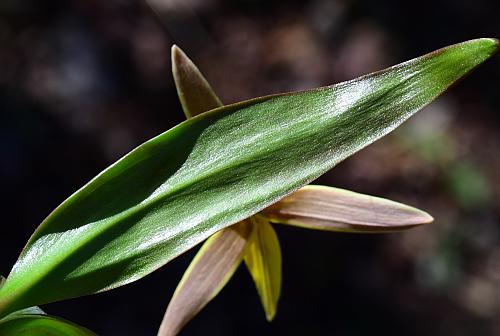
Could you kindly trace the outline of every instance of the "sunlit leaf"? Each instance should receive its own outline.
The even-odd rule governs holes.
[[[331,86],[302,92],[263,97],[219,108],[192,118],[141,145],[104,171],[66,200],[49,215],[33,234],[0,291],[0,317],[22,308],[107,290],[140,279],[218,231],[256,213],[313,180],[338,163],[392,130],[493,54],[499,43],[492,39],[478,39],[451,46],[371,75]]]
[[[46,315],[30,314],[13,314],[13,316],[9,316],[2,320],[0,320],[0,335],[5,336],[35,336],[39,335],[48,336],[91,336],[96,334],[87,329],[65,320]]]
[[[0,321],[4,320],[10,317],[17,315],[36,314],[40,315],[44,315],[45,313],[43,310],[36,306],[32,306],[34,307],[30,307],[19,310],[10,314],[3,319],[0,319]],[[1,288],[6,280],[5,277],[4,277],[0,275],[0,288]]]
[[[247,250],[244,256],[245,262],[252,276],[261,301],[264,308],[267,320],[271,321],[275,316],[278,302],[281,290],[281,273],[282,269],[281,250],[276,233],[268,221],[258,215],[250,217],[254,224],[253,232],[248,244]]]
[[[223,240],[233,238],[232,227],[220,230],[216,238],[209,238],[195,258],[183,278],[177,289],[176,294],[170,303],[160,329],[160,335],[173,335],[207,303],[217,292],[221,290],[240,262],[243,250],[246,245],[240,235],[240,251],[230,250],[227,256],[220,258],[220,262],[224,262],[229,265],[214,266],[218,273],[216,277],[211,276],[214,268],[198,266],[203,262],[209,262],[214,259],[204,254],[213,253],[223,253],[218,250],[214,252],[218,245],[224,246]],[[259,293],[263,307],[270,321],[275,314],[281,281],[281,255],[279,244],[273,228],[265,222],[266,228],[256,229],[252,237],[253,244],[246,250],[251,254],[244,259],[250,261],[250,271]],[[215,94],[202,74],[194,64],[178,47],[174,46],[172,50],[172,65],[176,86],[185,114],[187,118],[206,112],[203,107],[214,107],[222,104]],[[248,225],[252,226],[257,219],[250,218],[247,223],[239,223],[235,226]],[[270,262],[260,259],[267,256],[271,257]],[[278,266],[274,269],[269,269],[269,266]],[[225,234],[225,229],[231,231]],[[197,104],[189,105],[193,101]],[[204,247],[211,244],[211,248]],[[246,240],[249,235],[243,236]],[[191,290],[199,287],[199,290]],[[262,248],[267,250],[258,250]]]
[[[352,232],[384,232],[399,231],[432,222],[433,218],[425,212],[407,205],[381,198],[361,194],[346,190],[324,186],[309,185],[304,187],[262,211],[261,214],[266,217],[272,222],[322,230]]]
[[[246,221],[242,221],[230,227],[223,229],[208,239],[202,246],[186,271],[173,296],[166,311],[158,334],[163,336],[176,335],[184,325],[198,313],[210,300],[216,296],[229,280],[241,262],[247,241],[251,233],[252,224]],[[188,119],[216,107],[223,106],[202,74],[194,64],[176,45],[172,47],[172,68],[177,91],[185,114]]]
[[[164,336],[177,334],[184,325],[193,317],[213,298],[217,295],[231,277],[241,262],[252,227],[246,220],[218,232],[209,238],[198,252],[185,273],[174,294],[165,313],[158,335]]]
[[[12,313],[6,316],[5,319],[9,318],[13,316],[22,315],[46,315],[46,314],[42,309],[37,306],[32,306],[34,307],[30,307],[19,310]]]

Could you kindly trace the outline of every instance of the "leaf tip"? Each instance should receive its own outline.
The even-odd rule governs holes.
[[[408,229],[430,224],[434,221],[434,218],[428,213],[420,209],[405,205],[403,206],[408,207],[409,213],[407,213],[408,216],[404,222],[396,230],[396,231]]]
[[[500,41],[498,39],[494,38],[479,38],[481,39],[473,40],[473,41],[477,43],[480,48],[484,51],[484,53],[490,56],[497,52],[500,45]]]
[[[416,225],[422,225],[431,224],[434,220],[434,219],[431,215],[424,211],[420,211],[418,221],[420,223]]]
[[[500,46],[500,40],[496,38],[481,38],[483,39],[478,39],[484,41],[484,43],[488,44],[492,46],[496,49]]]
[[[494,38],[477,38],[479,39],[470,40],[457,45],[462,47],[458,49],[463,50],[463,56],[469,59],[473,67],[474,67],[483,62],[497,52],[499,45],[499,40]],[[460,60],[463,61],[463,59]]]
[[[266,319],[268,322],[272,322],[274,319],[276,315],[276,307],[272,307],[274,308],[270,308],[266,309],[265,316],[266,314]]]
[[[185,53],[183,52],[181,48],[179,48],[175,43],[171,48],[171,53],[172,65],[174,66],[179,63],[182,59],[186,57]]]
[[[190,59],[182,49],[175,44],[174,44],[171,49],[171,55],[172,67],[174,78],[175,80],[179,75],[178,71],[185,72],[187,71],[185,70],[179,70],[183,68],[188,68],[192,67],[197,69]],[[179,80],[179,78],[176,79]]]

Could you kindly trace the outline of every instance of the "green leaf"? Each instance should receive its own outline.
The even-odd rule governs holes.
[[[281,290],[281,273],[282,269],[281,248],[276,233],[268,221],[259,215],[255,215],[250,218],[254,225],[253,233],[248,243],[247,251],[244,256],[245,263],[252,276],[268,321],[272,321],[276,313],[279,298]]]
[[[261,215],[274,223],[287,224],[312,229],[334,231],[362,233],[367,232],[372,233],[399,231],[430,223],[434,220],[430,215],[423,211],[404,204],[385,199],[336,188],[324,186],[309,185],[302,188],[262,211]]]
[[[10,317],[20,315],[46,315],[46,314],[42,309],[37,306],[32,306],[34,307],[30,307],[19,310],[12,313],[6,316],[4,319],[10,318]],[[3,321],[3,318],[2,320],[0,320],[1,321]]]
[[[200,249],[183,276],[169,304],[160,327],[158,335],[163,336],[176,335],[187,322],[191,319],[210,301],[216,296],[229,280],[236,270],[243,258],[248,239],[252,232],[252,225],[245,220],[218,232],[209,238]]]
[[[223,253],[216,248],[225,244],[224,239],[234,239],[233,226],[219,231],[218,236],[209,238],[197,255],[186,272],[177,289],[175,294],[168,307],[160,329],[160,335],[174,335],[210,300],[222,289],[234,272],[241,261],[246,244],[240,240],[238,245],[240,250],[228,250],[228,255],[216,257],[218,264],[201,267],[205,263],[211,264],[215,261],[207,254],[216,253]],[[212,107],[223,106],[221,102],[213,91],[205,78],[194,64],[176,45],[172,47],[172,65],[176,86],[186,117],[189,118],[207,111]],[[275,315],[278,297],[271,290],[276,289],[279,294],[281,279],[281,260],[270,264],[279,264],[279,268],[271,270],[262,266],[270,266],[266,262],[259,260],[250,263],[249,271],[252,276],[269,320]],[[260,234],[252,234],[253,240],[252,246],[247,249],[251,255],[245,257],[245,260],[256,260],[257,255],[261,258],[272,252],[271,261],[282,254],[273,228],[269,226],[266,230],[260,229]],[[250,218],[248,223],[239,223],[234,226],[248,225],[253,228],[253,223],[259,220]],[[268,252],[257,250],[261,248],[270,248],[279,249]],[[249,234],[244,236],[245,240],[249,238]],[[210,276],[215,272],[218,276]],[[225,229],[231,231],[226,233]]]
[[[43,310],[36,306],[31,307],[16,311],[0,319],[0,335],[6,336],[11,335],[24,335],[28,336],[35,335],[58,336],[91,336],[95,334],[89,330],[66,320],[47,315]],[[0,276],[0,286],[1,288],[5,280],[4,276]]]
[[[219,108],[192,118],[141,145],[104,171],[66,200],[47,217],[31,237],[0,291],[0,317],[22,308],[108,290],[140,279],[221,229],[249,217],[316,178],[338,163],[392,130],[493,54],[498,46],[498,41],[491,39],[478,39],[451,46],[371,75],[331,86],[302,92],[263,97]]]
[[[10,317],[17,315],[36,314],[40,315],[44,315],[45,313],[43,310],[36,306],[32,307],[30,307],[19,310],[12,313],[8,315],[4,318],[0,320],[0,322]],[[1,288],[6,280],[3,276],[0,275],[0,288]]]
[[[86,336],[97,335],[87,329],[65,320],[45,315],[29,314],[17,314],[11,317],[0,320],[0,335],[9,336],[20,336],[24,335],[29,336],[37,335],[52,336]]]
[[[166,311],[158,334],[163,336],[176,335],[187,322],[191,319],[210,301],[216,296],[229,280],[236,270],[242,260],[247,241],[251,233],[252,224],[246,221],[242,221],[230,227],[223,229],[212,236],[205,242],[193,260],[180,281]],[[172,49],[172,68],[177,91],[185,114],[188,119],[192,117],[222,105],[222,103],[215,94],[207,81],[191,60],[183,53],[181,49],[174,45]]]

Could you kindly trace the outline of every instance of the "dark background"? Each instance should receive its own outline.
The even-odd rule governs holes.
[[[2,198],[0,273],[6,276],[31,233],[49,212],[84,183],[135,146],[184,120],[170,73],[170,46],[175,42],[198,64],[224,102],[229,103],[261,95],[315,87],[342,81],[398,63],[450,44],[473,38],[500,36],[500,2],[495,0],[383,1],[295,1],[151,0],[150,6],[143,1],[115,0],[102,1],[80,0],[53,1],[1,0],[0,5],[0,171]],[[389,136],[355,155],[320,178],[318,182],[394,199],[425,209],[436,218],[432,225],[403,233],[380,235],[360,235],[317,232],[288,227],[277,227],[283,251],[283,289],[277,317],[271,324],[267,324],[248,272],[242,267],[225,289],[185,328],[183,335],[500,335],[500,56],[496,56],[457,86]],[[103,335],[154,335],[174,288],[192,257],[193,250],[140,281],[106,293],[43,306],[47,312],[77,322]]]

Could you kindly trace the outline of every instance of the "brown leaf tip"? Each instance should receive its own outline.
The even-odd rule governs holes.
[[[171,55],[172,61],[174,64],[181,60],[182,58],[186,58],[187,57],[180,47],[179,48],[175,43],[171,48]]]

